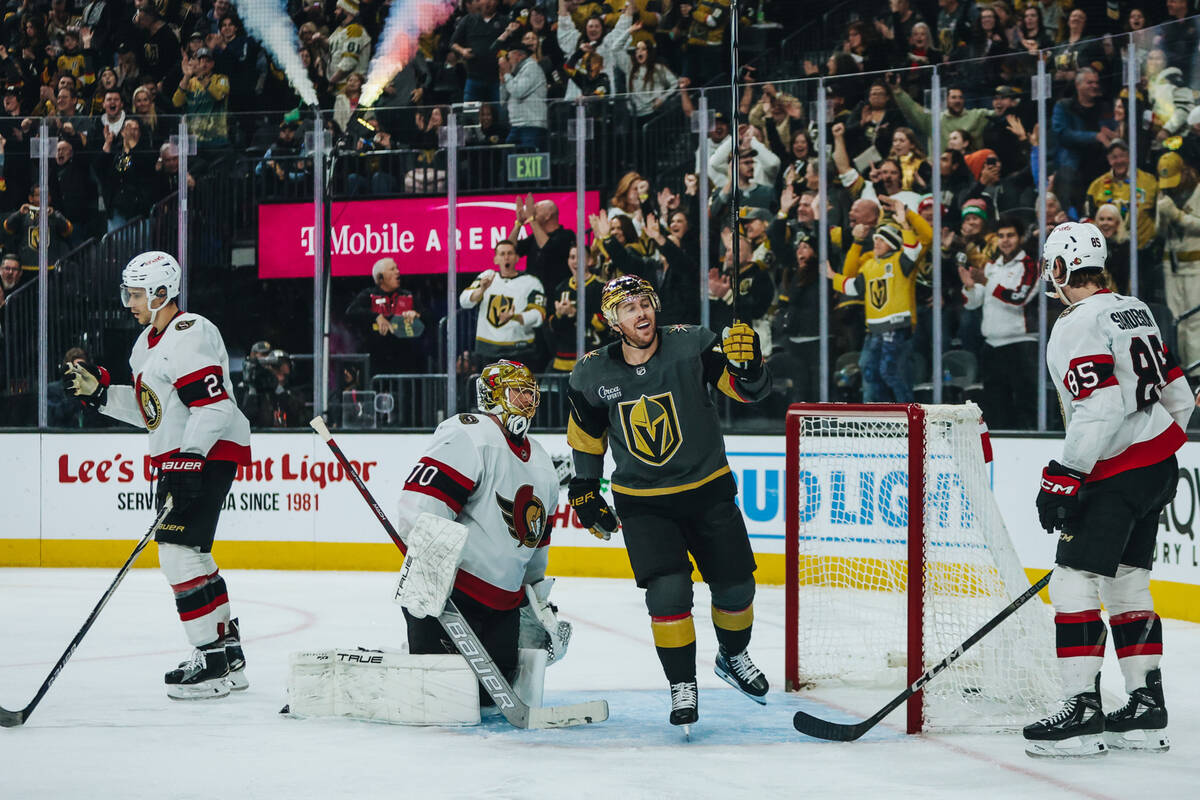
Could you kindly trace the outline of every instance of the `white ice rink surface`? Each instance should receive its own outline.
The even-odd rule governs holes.
[[[288,653],[304,648],[399,647],[403,640],[402,616],[390,600],[393,576],[382,573],[228,571],[226,575],[235,614],[241,618],[251,688],[219,701],[179,702],[166,699],[161,675],[189,653],[165,581],[156,569],[133,571],[26,725],[0,731],[0,798],[198,798],[424,798],[433,797],[802,798],[1097,798],[1152,800],[1200,797],[1200,695],[1195,688],[1200,656],[1200,625],[1167,621],[1163,667],[1173,749],[1162,755],[1119,753],[1078,762],[1034,760],[1024,755],[1018,735],[903,735],[901,711],[856,743],[822,743],[796,734],[790,720],[796,708],[843,721],[867,717],[893,694],[820,690],[793,697],[781,693],[783,660],[783,591],[777,587],[759,588],[752,654],[773,683],[768,705],[760,707],[728,688],[711,673],[715,647],[704,586],[697,586],[701,718],[689,743],[667,721],[668,695],[651,640],[641,593],[630,581],[560,578],[554,594],[562,614],[576,626],[568,657],[547,671],[547,703],[607,698],[612,714],[606,723],[564,730],[519,731],[497,718],[467,729],[412,728],[333,719],[282,718]],[[116,571],[0,569],[0,707],[17,710],[27,703]],[[1124,701],[1119,670],[1110,652],[1103,679],[1106,708]]]

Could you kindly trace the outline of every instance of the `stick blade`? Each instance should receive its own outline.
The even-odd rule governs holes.
[[[832,741],[854,741],[862,736],[870,726],[862,723],[854,724],[842,724],[830,722],[810,715],[803,711],[797,711],[794,716],[793,723],[797,731],[812,737]]]
[[[0,709],[0,727],[10,728],[21,726],[25,720],[25,713],[22,711],[9,711],[4,709]]]
[[[609,714],[608,703],[604,700],[598,700],[578,704],[529,708],[528,728],[535,729],[569,727],[607,721]]]

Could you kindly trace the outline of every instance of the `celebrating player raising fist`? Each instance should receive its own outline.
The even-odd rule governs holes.
[[[734,501],[736,487],[725,453],[710,385],[739,402],[756,402],[768,394],[771,384],[754,331],[742,323],[735,323],[722,341],[708,329],[687,325],[656,327],[659,299],[648,281],[628,274],[605,285],[600,306],[608,323],[622,340],[583,356],[571,372],[568,434],[577,476],[570,484],[570,500],[583,524],[607,539],[618,524],[599,491],[605,448],[611,442],[616,467],[611,484],[629,558],[638,586],[645,590],[655,644],[672,693],[671,724],[688,726],[698,719],[696,655],[690,553],[711,591],[713,619],[720,648],[716,663],[716,674],[760,703],[769,685],[748,654],[753,612],[755,562],[741,513]]]

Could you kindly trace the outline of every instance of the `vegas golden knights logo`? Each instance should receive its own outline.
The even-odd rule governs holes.
[[[140,411],[148,430],[153,431],[158,427],[162,419],[162,405],[154,391],[142,383],[140,374],[136,382],[135,389]]]
[[[881,309],[887,304],[888,298],[888,281],[884,279],[873,279],[870,283],[869,291],[870,299],[873,308],[877,309]]]
[[[489,301],[487,311],[487,319],[492,326],[498,327],[502,324],[500,320],[501,315],[506,312],[513,312],[515,307],[514,299],[500,295],[493,295]]]
[[[516,540],[518,547],[536,548],[545,530],[546,512],[543,503],[534,495],[532,486],[526,484],[520,487],[511,501],[507,500],[498,493],[495,496],[503,518],[508,527],[510,535]]]
[[[642,396],[636,400],[621,402],[618,407],[626,444],[630,452],[639,459],[654,466],[661,466],[667,463],[679,449],[682,439],[677,412],[670,391],[656,396]]]

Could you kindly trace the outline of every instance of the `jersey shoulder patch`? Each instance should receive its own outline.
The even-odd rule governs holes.
[[[464,413],[458,415],[459,422],[464,425],[471,425],[476,424],[480,421],[474,414]]]
[[[186,331],[197,323],[195,319],[184,319],[175,323],[174,328],[178,331]]]

